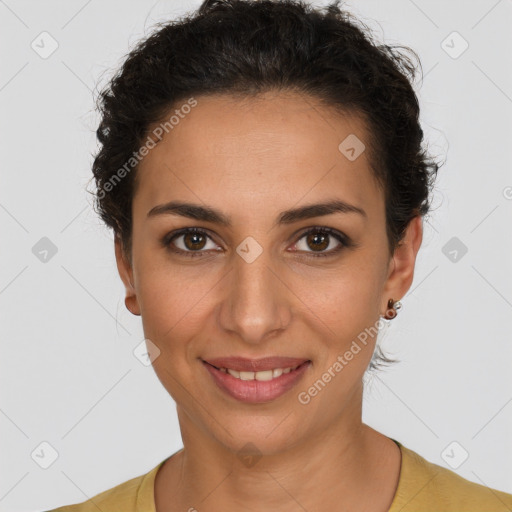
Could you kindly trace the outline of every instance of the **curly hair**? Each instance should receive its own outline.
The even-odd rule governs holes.
[[[137,165],[140,160],[141,146],[154,126],[164,121],[180,102],[192,106],[195,95],[223,94],[248,98],[269,90],[298,92],[342,113],[351,113],[362,117],[369,133],[369,160],[373,175],[384,191],[387,234],[390,256],[401,242],[408,224],[415,216],[427,214],[431,208],[430,194],[439,166],[428,154],[423,145],[423,132],[419,123],[419,102],[411,84],[416,76],[416,67],[406,52],[410,52],[422,67],[417,54],[408,47],[378,43],[366,25],[341,8],[338,0],[323,8],[316,8],[301,0],[205,0],[197,10],[178,19],[157,24],[154,31],[129,52],[121,67],[99,95],[96,105],[102,117],[96,134],[101,147],[95,157],[92,168],[96,184],[94,209],[120,240],[129,258],[131,254],[132,202],[137,186]],[[393,360],[384,357],[377,346],[376,356],[372,361],[371,368]]]

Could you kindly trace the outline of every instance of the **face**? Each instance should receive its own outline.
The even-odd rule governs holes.
[[[152,363],[159,379],[176,402],[184,439],[184,428],[236,450],[249,441],[269,454],[315,438],[333,426],[354,429],[361,423],[362,378],[375,348],[375,329],[390,297],[401,299],[411,284],[416,253],[421,242],[421,221],[418,217],[409,227],[404,243],[390,259],[386,232],[384,193],[373,178],[366,150],[355,159],[350,151],[341,152],[338,145],[352,134],[368,147],[368,136],[363,122],[355,116],[343,116],[299,95],[280,93],[242,100],[226,96],[196,97],[197,104],[146,156],[137,170],[139,183],[133,199],[132,255],[130,263],[116,241],[116,254],[119,271],[127,290],[126,306],[141,317],[145,336],[161,351]],[[234,356],[254,360],[273,356],[294,358],[308,363],[287,374],[271,373],[272,381],[244,381],[211,367],[205,361]],[[324,384],[310,391],[319,378]],[[330,202],[338,207],[319,207]],[[193,206],[176,208],[177,203]]]

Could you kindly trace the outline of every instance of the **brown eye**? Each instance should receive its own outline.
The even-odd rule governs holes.
[[[190,250],[199,250],[203,248],[205,244],[206,240],[204,235],[197,233],[188,233],[183,235],[183,241],[186,248]]]
[[[329,245],[329,239],[330,235],[319,232],[314,232],[316,233],[311,233],[307,235],[307,241],[308,247],[312,248],[315,251],[321,251],[326,249]]]
[[[162,240],[163,246],[176,253],[191,257],[203,256],[210,250],[218,250],[218,246],[213,241],[207,232],[198,228],[187,228],[171,233],[165,236]],[[210,242],[211,246],[207,247],[208,242]]]
[[[308,256],[316,257],[329,256],[333,256],[340,252],[345,247],[351,247],[352,245],[348,237],[337,231],[330,228],[315,227],[303,233],[299,240],[294,246],[297,252],[304,252]]]

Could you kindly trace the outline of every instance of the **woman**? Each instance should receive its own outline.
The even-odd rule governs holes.
[[[184,447],[149,472],[102,493],[84,503],[55,509],[76,512],[93,510],[116,511],[324,510],[371,511],[504,511],[512,508],[512,495],[479,485],[428,461],[407,447],[362,423],[363,376],[367,368],[390,362],[375,345],[382,318],[393,320],[413,280],[416,257],[422,241],[422,220],[430,208],[429,195],[439,166],[423,150],[418,101],[411,85],[415,70],[410,60],[395,49],[378,45],[336,3],[322,11],[295,1],[206,0],[196,13],[161,28],[131,52],[121,70],[100,97],[101,123],[97,133],[101,148],[93,164],[99,215],[114,230],[117,267],[126,289],[125,307],[142,319],[149,357],[162,384],[176,402]]]

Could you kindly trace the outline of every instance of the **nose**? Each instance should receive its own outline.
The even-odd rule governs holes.
[[[247,344],[256,345],[277,334],[288,326],[291,316],[290,305],[288,304],[290,291],[275,268],[268,251],[264,250],[254,261],[249,262],[237,254],[233,254],[232,271],[226,276],[225,291],[220,311],[220,319],[221,327]]]

